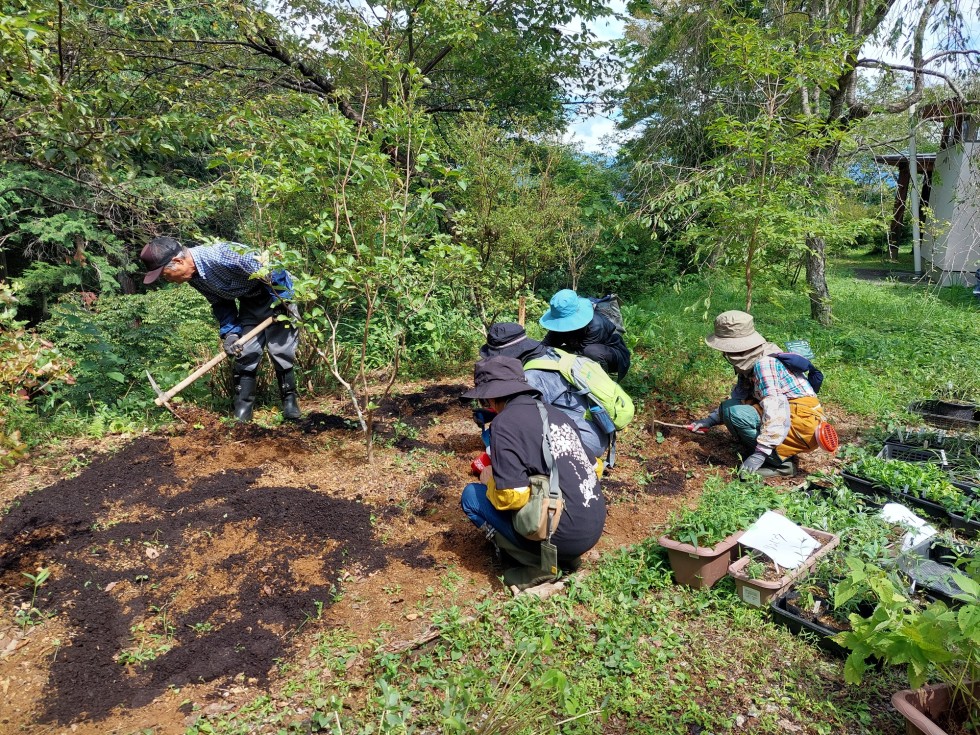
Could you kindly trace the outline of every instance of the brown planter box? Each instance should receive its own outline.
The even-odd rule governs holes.
[[[709,588],[726,575],[732,561],[736,556],[737,542],[744,532],[738,531],[712,547],[697,547],[662,536],[657,542],[667,550],[670,563],[677,583],[696,588]]]
[[[770,581],[749,579],[744,570],[752,560],[749,556],[745,556],[731,564],[727,572],[735,579],[737,596],[748,604],[759,607],[768,606],[771,599],[785,593],[792,584],[810,570],[816,562],[839,544],[840,538],[836,535],[804,527],[802,529],[822,544],[813,554],[798,567],[778,580]]]
[[[934,722],[950,709],[952,696],[949,685],[939,684],[926,686],[913,690],[903,690],[895,693],[891,699],[893,706],[906,720],[907,735],[948,735],[947,731]],[[980,697],[980,681],[972,684],[974,697]]]

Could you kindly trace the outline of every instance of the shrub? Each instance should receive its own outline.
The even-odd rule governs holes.
[[[151,407],[154,394],[144,373],[148,369],[162,388],[166,388],[180,380],[204,357],[216,353],[217,334],[207,302],[191,288],[164,288],[137,295],[102,295],[94,308],[84,308],[72,300],[64,299],[52,309],[52,317],[40,327],[44,334],[76,363],[76,383],[59,387],[55,397],[79,413],[127,416],[140,415]],[[209,381],[203,378],[182,394],[200,400],[207,397]]]
[[[26,452],[31,437],[23,435],[22,430],[34,412],[34,404],[47,402],[57,387],[70,384],[73,380],[70,373],[71,361],[63,356],[60,351],[16,319],[17,299],[12,288],[0,281],[0,467],[10,465]]]

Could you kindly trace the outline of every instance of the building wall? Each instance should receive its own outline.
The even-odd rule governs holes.
[[[931,264],[933,275],[943,285],[957,284],[972,285],[976,282],[974,272],[980,265],[980,160],[980,146],[977,141],[978,129],[976,121],[968,121],[963,143],[939,152],[937,156],[933,175],[931,196],[932,218],[923,230],[922,254],[927,267]]]

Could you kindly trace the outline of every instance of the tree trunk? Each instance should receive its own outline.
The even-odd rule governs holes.
[[[806,240],[808,251],[806,262],[806,275],[809,294],[811,317],[825,327],[830,327],[832,322],[831,299],[826,279],[826,244],[822,236],[810,235]],[[839,153],[839,143],[812,151],[810,157],[813,173],[826,174],[832,170]]]
[[[823,237],[807,237],[807,244],[809,251],[806,262],[806,272],[809,294],[811,317],[825,327],[831,326],[832,320],[830,295],[826,280],[826,257],[825,252],[826,246]]]

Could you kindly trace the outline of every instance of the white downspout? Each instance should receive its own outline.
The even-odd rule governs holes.
[[[916,144],[916,105],[912,104],[910,108],[910,128],[909,151],[910,183],[910,200],[912,220],[912,238],[914,271],[916,275],[922,275],[922,262],[920,236],[920,201],[917,175],[918,175]]]

